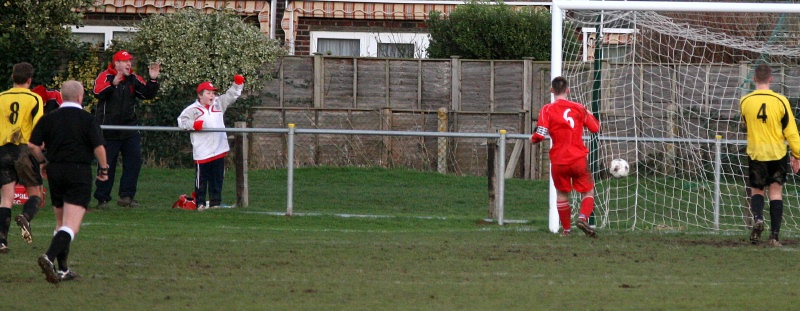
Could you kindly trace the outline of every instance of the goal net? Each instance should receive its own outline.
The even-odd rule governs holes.
[[[664,8],[636,11],[584,9],[573,3],[571,8],[560,8],[563,18],[561,72],[571,83],[571,99],[582,103],[599,116],[602,128],[599,137],[587,143],[592,149],[590,159],[596,182],[595,226],[616,229],[652,229],[675,230],[698,229],[743,230],[751,224],[745,177],[747,173],[746,136],[740,121],[739,99],[754,89],[751,76],[756,65],[765,61],[773,68],[772,89],[789,97],[796,117],[800,91],[800,17],[796,5],[757,4],[762,6],[751,12],[730,12],[752,4],[737,3],[735,9],[726,3],[671,3]],[[784,190],[783,233],[796,234],[800,229],[800,200],[797,175],[790,174]],[[632,172],[628,178],[614,179],[606,173],[606,167],[615,157],[628,160]],[[685,11],[689,4],[715,6],[694,12]],[[765,219],[769,220],[769,208],[765,205]],[[776,9],[768,13],[763,6]],[[568,1],[556,1],[555,7]]]

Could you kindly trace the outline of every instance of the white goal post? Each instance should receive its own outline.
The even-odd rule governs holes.
[[[595,225],[601,228],[674,230],[697,229],[722,230],[743,230],[750,225],[748,194],[746,187],[747,157],[744,151],[746,138],[740,123],[738,100],[753,89],[752,70],[758,63],[768,63],[773,69],[773,90],[788,96],[797,117],[800,100],[800,4],[770,3],[633,1],[577,1],[557,0],[552,2],[552,30],[551,77],[564,76],[570,81],[570,98],[587,106],[601,120],[601,135],[588,138],[591,165],[596,183]],[[783,232],[797,234],[800,230],[800,199],[797,175],[791,175],[784,189],[784,207]],[[604,168],[614,158],[624,158],[631,164],[631,176],[621,179],[611,179]],[[560,226],[555,206],[555,192],[551,181],[549,230],[557,232]]]

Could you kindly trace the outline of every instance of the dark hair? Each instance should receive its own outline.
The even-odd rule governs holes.
[[[567,79],[561,76],[558,76],[552,80],[551,86],[554,94],[556,95],[560,95],[565,93],[568,87],[568,84]]]
[[[755,70],[754,81],[754,82],[759,83],[768,83],[769,79],[772,75],[771,73],[771,69],[767,64],[763,63],[757,66]]]
[[[28,63],[24,62],[22,63],[18,63],[13,66],[12,79],[14,84],[24,84],[28,82],[28,80],[32,78],[34,73],[34,69],[32,65]]]

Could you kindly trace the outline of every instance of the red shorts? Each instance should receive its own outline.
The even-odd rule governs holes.
[[[592,190],[594,186],[592,177],[587,165],[585,157],[570,164],[560,165],[552,165],[551,170],[551,174],[556,190],[563,192],[571,192],[573,189],[579,192],[588,192]]]

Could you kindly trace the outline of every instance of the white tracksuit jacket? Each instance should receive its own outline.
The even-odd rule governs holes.
[[[215,98],[211,106],[206,107],[197,100],[182,111],[177,120],[179,127],[185,130],[194,130],[195,121],[203,120],[202,129],[215,128],[225,128],[224,119],[224,114],[228,107],[235,102],[237,98],[241,95],[244,85],[232,84],[230,88],[223,94]],[[196,163],[205,163],[225,156],[230,149],[226,132],[191,132],[190,137],[193,148],[193,158]]]

